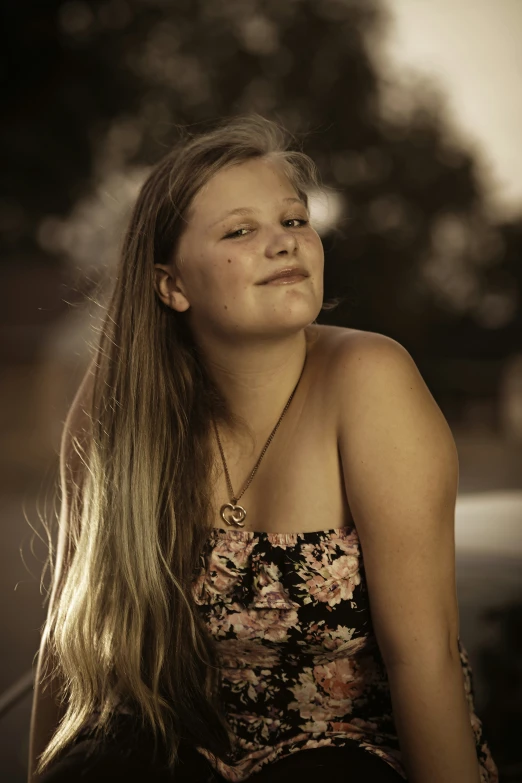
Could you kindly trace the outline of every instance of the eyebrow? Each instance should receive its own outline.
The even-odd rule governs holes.
[[[219,223],[224,221],[227,218],[232,215],[242,215],[249,214],[256,211],[255,208],[249,207],[240,207],[242,208],[237,208],[228,212],[210,225],[212,227]],[[299,198],[293,197],[287,197],[282,200],[282,203],[290,202],[294,202],[299,204],[306,208],[306,206],[303,200]]]

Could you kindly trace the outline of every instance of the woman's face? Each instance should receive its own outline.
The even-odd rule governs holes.
[[[277,163],[264,158],[257,158],[218,172],[196,195],[189,211],[187,226],[180,240],[176,255],[178,269],[169,304],[179,311],[189,310],[188,317],[195,332],[222,337],[263,337],[290,334],[314,321],[322,306],[324,254],[320,237],[310,224],[307,209]],[[301,265],[310,275],[300,282],[287,285],[260,285],[261,281],[283,267]]]

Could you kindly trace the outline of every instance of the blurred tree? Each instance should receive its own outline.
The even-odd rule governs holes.
[[[252,110],[281,121],[293,132],[304,133],[304,149],[318,162],[325,184],[332,188],[340,206],[340,220],[324,238],[326,252],[325,295],[345,297],[343,307],[321,314],[321,320],[386,333],[404,343],[413,354],[420,350],[442,356],[458,344],[461,357],[488,343],[491,357],[502,357],[521,346],[522,334],[518,309],[522,283],[512,248],[521,238],[516,228],[489,225],[474,154],[455,142],[442,94],[424,78],[407,89],[391,83],[377,68],[372,56],[391,21],[379,0],[131,0],[3,1],[5,69],[2,163],[5,177],[0,203],[0,220],[4,229],[3,259],[38,253],[51,264],[58,260],[48,249],[59,248],[60,217],[67,215],[77,200],[116,172],[134,171],[159,159],[176,135],[176,123],[204,129],[215,119]]]

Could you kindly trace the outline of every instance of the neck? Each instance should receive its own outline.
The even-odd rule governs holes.
[[[257,347],[249,346],[246,350],[239,345],[222,347],[218,345],[200,344],[207,369],[236,416],[242,419],[256,442],[253,448],[257,448],[259,438],[265,441],[275,425],[299,379],[309,350],[317,334],[316,326],[312,324],[297,333],[272,343],[266,341]],[[221,433],[222,437],[237,437],[238,433]]]

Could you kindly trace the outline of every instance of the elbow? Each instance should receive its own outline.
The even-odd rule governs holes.
[[[460,650],[458,633],[449,633],[445,639],[434,640],[430,638],[416,638],[411,640],[409,644],[380,650],[387,671],[406,668],[411,669],[420,668],[435,670],[453,664],[460,664]]]

